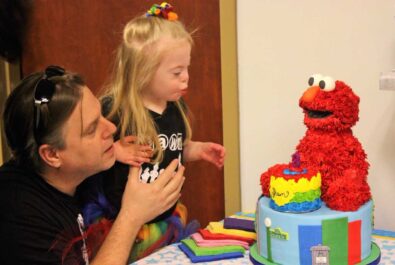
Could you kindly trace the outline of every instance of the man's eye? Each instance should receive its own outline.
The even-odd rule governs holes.
[[[178,76],[182,73],[180,72],[179,72],[172,73],[176,76]]]
[[[86,131],[86,135],[93,135],[96,131],[96,126],[93,126]]]

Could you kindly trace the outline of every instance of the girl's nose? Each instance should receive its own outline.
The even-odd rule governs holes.
[[[186,82],[186,84],[189,80],[189,74],[187,70],[182,76],[182,82]]]

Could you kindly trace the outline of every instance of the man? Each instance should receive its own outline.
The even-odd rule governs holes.
[[[131,168],[122,201],[121,209],[97,255],[92,260],[80,208],[74,196],[78,185],[89,176],[110,168],[115,162],[112,134],[116,131],[116,127],[102,116],[99,102],[86,86],[79,75],[67,72],[60,67],[50,66],[42,73],[38,73],[28,76],[12,91],[6,102],[4,113],[4,125],[6,138],[13,155],[12,159],[0,167],[0,259],[2,264],[125,264],[138,231],[142,225],[170,207],[178,200],[184,179],[182,167],[174,174],[178,161],[173,161],[157,181],[149,185],[138,181],[138,168]]]

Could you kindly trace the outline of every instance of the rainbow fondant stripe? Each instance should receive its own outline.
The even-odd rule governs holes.
[[[373,204],[371,200],[354,212],[343,212],[331,210],[324,205],[317,211],[301,214],[278,212],[269,207],[270,198],[265,197],[261,197],[258,202],[257,207],[257,214],[258,248],[258,254],[267,259],[267,234],[263,220],[270,219],[271,226],[269,231],[280,230],[288,237],[281,237],[270,235],[271,247],[271,254],[272,262],[279,264],[307,265],[312,264],[312,248],[318,246],[325,246],[329,248],[328,257],[331,264],[341,265],[342,264],[357,264],[368,258],[371,252],[372,212]]]
[[[294,171],[287,168],[287,165],[283,165],[278,168],[286,168],[281,171],[277,170],[270,178],[270,196],[271,198],[270,207],[278,211],[289,212],[306,212],[315,210],[321,207],[322,202],[320,198],[321,194],[321,175],[318,171],[316,175],[308,175],[309,170],[305,169],[298,171]]]

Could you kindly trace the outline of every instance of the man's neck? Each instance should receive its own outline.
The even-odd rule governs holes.
[[[77,186],[82,182],[81,180],[77,180],[78,178],[71,177],[68,175],[67,177],[64,173],[57,169],[51,168],[52,169],[47,169],[45,173],[41,174],[41,175],[47,183],[55,188],[61,192],[71,196],[74,196]]]

